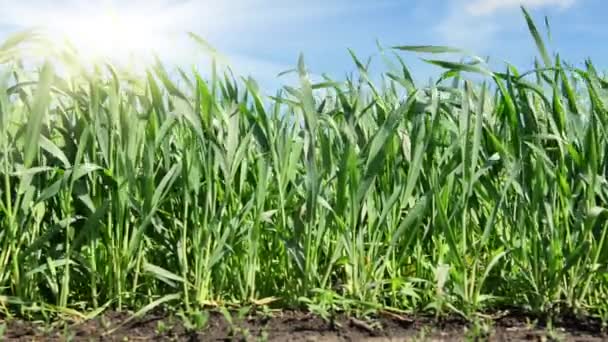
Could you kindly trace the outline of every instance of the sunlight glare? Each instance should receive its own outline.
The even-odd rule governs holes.
[[[140,6],[123,7],[119,8],[107,7],[101,10],[93,6],[79,9],[78,14],[69,19],[60,21],[51,28],[53,38],[59,43],[66,40],[75,47],[79,55],[85,60],[108,59],[119,63],[136,61],[140,62],[149,57],[151,52],[157,53],[163,49],[167,49],[171,36],[171,22],[163,16],[161,8],[147,7],[142,3]]]

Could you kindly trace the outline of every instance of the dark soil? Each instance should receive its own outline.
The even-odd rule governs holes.
[[[411,318],[388,314],[382,315],[370,320],[341,317],[329,322],[308,313],[289,311],[284,311],[265,315],[261,314],[251,315],[241,320],[234,318],[231,325],[220,314],[214,313],[210,314],[205,327],[194,332],[187,329],[180,319],[164,314],[154,314],[123,324],[130,316],[124,313],[111,312],[92,320],[81,322],[47,324],[18,320],[0,320],[0,341],[142,341],[146,340],[161,341],[379,341],[459,341],[468,340],[491,341],[548,341],[552,340],[575,341],[599,341],[608,340],[608,335],[603,335],[600,323],[592,319],[577,319],[565,317],[554,322],[553,327],[549,330],[541,317],[536,319],[521,315],[510,315],[492,320],[487,324],[472,325],[458,319],[435,320],[430,318]]]

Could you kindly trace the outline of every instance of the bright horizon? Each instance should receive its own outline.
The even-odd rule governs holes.
[[[237,73],[252,76],[268,87],[278,87],[284,80],[277,78],[278,73],[293,68],[301,51],[313,73],[326,73],[337,79],[356,69],[346,49],[351,48],[362,58],[378,55],[377,40],[384,46],[403,45],[446,45],[468,49],[481,56],[489,56],[500,67],[505,60],[523,68],[529,68],[537,54],[519,9],[520,5],[526,5],[544,34],[544,16],[548,16],[552,31],[551,52],[557,51],[568,61],[579,64],[587,57],[593,58],[601,69],[608,48],[593,42],[604,41],[608,36],[605,23],[600,16],[608,6],[600,0],[434,0],[427,1],[405,0],[383,0],[375,2],[336,0],[329,2],[313,0],[305,4],[294,1],[228,0],[219,5],[210,1],[180,0],[119,1],[109,0],[95,2],[71,0],[46,1],[42,0],[24,0],[17,2],[0,0],[0,40],[13,32],[32,27],[42,27],[49,31],[59,45],[63,36],[72,41],[82,57],[104,56],[123,62],[132,57],[139,61],[155,52],[168,64],[206,68],[202,52],[186,34],[191,31],[207,40],[225,56]],[[423,80],[437,74],[438,69],[420,62],[416,54],[402,54],[418,80]]]

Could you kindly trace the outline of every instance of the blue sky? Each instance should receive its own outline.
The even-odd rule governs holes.
[[[79,36],[83,51],[104,47],[113,53],[130,46],[140,50],[152,48],[169,64],[206,66],[197,48],[184,32],[191,31],[199,34],[226,56],[234,69],[241,74],[250,74],[271,88],[282,83],[275,74],[295,66],[299,53],[303,52],[312,73],[326,73],[338,79],[355,68],[346,49],[351,48],[362,58],[377,54],[376,39],[386,46],[427,44],[456,46],[468,49],[481,56],[490,56],[496,63],[505,60],[523,68],[529,67],[536,53],[519,8],[520,3],[529,9],[542,28],[545,14],[550,18],[553,39],[550,45],[552,52],[558,51],[568,62],[579,63],[590,56],[600,68],[605,67],[608,48],[604,43],[608,37],[608,23],[603,17],[608,9],[606,0],[379,0],[373,1],[351,0],[311,0],[307,1],[283,0],[225,0],[221,1],[189,0],[82,1],[72,0],[0,0],[0,38],[15,31],[34,26],[41,26]],[[419,62],[417,55],[405,53],[404,57],[416,77],[423,80],[435,74],[437,69]],[[106,22],[98,20],[98,16],[109,8],[129,24],[119,29],[102,28]]]

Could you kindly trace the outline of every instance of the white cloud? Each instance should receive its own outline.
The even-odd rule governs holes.
[[[577,0],[451,0],[448,5],[446,13],[435,26],[434,30],[443,44],[467,49],[475,53],[480,54],[492,52],[499,44],[505,46],[504,40],[498,37],[504,37],[506,33],[525,27],[518,7],[521,5],[530,10],[545,8],[552,8],[565,9],[575,5]]]
[[[496,35],[500,30],[500,26],[498,22],[492,18],[479,18],[471,15],[463,14],[460,10],[453,9],[435,26],[434,30],[438,33],[443,45],[447,45],[470,50],[474,52],[479,52],[489,48]]]
[[[465,7],[469,13],[477,16],[482,15],[488,15],[493,14],[500,10],[515,8],[522,5],[530,9],[548,6],[557,6],[561,8],[567,8],[573,5],[576,0],[473,0],[468,2],[470,3]]]

